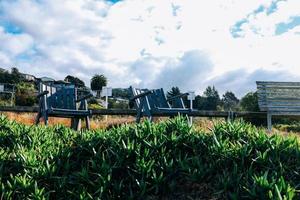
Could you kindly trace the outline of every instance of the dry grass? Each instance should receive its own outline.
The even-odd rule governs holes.
[[[271,132],[270,132],[266,129],[265,129],[268,134],[271,135],[277,135],[275,134],[280,135],[286,137],[292,137],[297,138],[297,139],[300,143],[300,134],[299,132],[287,131],[274,128],[273,127]]]
[[[127,123],[134,123],[135,121],[135,117],[127,116],[108,116],[107,119],[103,116],[104,117],[95,117],[91,119],[91,129],[103,129],[110,128],[114,126],[116,126]],[[20,123],[28,125],[32,125],[35,124],[35,120],[36,114],[34,113],[24,113],[4,112],[0,112],[3,114],[7,116],[10,120],[14,120]],[[71,120],[67,118],[63,118],[51,117],[49,119],[49,126],[51,126],[59,124],[70,127],[69,126],[71,125]],[[44,123],[42,120],[40,123],[42,126]],[[83,127],[84,126],[84,122],[82,122]]]
[[[198,130],[207,132],[211,132],[209,131],[212,130],[213,126],[218,122],[224,121],[224,119],[213,118],[197,117],[193,117],[193,124],[197,131]]]
[[[6,112],[0,112],[5,115],[9,118],[9,119],[14,120],[20,123],[26,124],[27,125],[31,125],[35,124],[35,120],[36,114],[32,113],[24,113]],[[70,126],[70,119],[60,118],[49,118],[49,125],[61,124],[66,126]],[[45,122],[41,121],[40,124],[42,124]]]
[[[103,116],[99,117],[100,116],[91,118],[91,129],[108,129],[112,127],[117,126],[124,124],[130,124],[135,123],[135,117],[131,116],[108,116],[107,119]],[[32,113],[23,113],[5,112],[1,112],[5,115],[10,119],[28,125],[33,125],[35,121],[36,114]],[[224,119],[217,119],[194,117],[193,122],[195,129],[204,131],[209,132],[213,128],[214,124],[220,121],[224,121]],[[49,117],[49,125],[52,126],[57,124],[61,124],[65,126],[70,126],[72,120],[64,118],[57,118]],[[289,136],[296,137],[300,139],[300,132],[294,132],[273,128],[272,132],[269,132],[269,134],[278,134],[284,136]],[[156,122],[163,121],[168,119],[168,117],[157,117],[153,119]],[[43,125],[43,121],[41,121],[40,125]],[[83,124],[84,127],[84,123]]]
[[[107,120],[103,115],[103,117],[93,118],[91,120],[91,129],[108,129],[112,127],[117,126],[124,124],[130,124],[135,122],[135,117],[129,116],[107,116]]]

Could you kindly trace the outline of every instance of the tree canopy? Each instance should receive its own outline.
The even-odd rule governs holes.
[[[170,91],[167,92],[167,98],[170,98],[181,94],[181,93],[180,89],[176,86],[177,87],[172,87]]]
[[[101,88],[107,85],[107,78],[103,75],[96,74],[92,77],[91,82],[91,89],[95,91],[97,91],[97,96],[100,96],[100,91],[103,89]]]
[[[259,111],[258,99],[257,92],[251,92],[247,93],[241,100],[241,103],[240,103],[242,110],[249,111]]]
[[[218,92],[214,86],[208,86],[204,92],[204,97],[206,97],[206,99],[204,105],[205,110],[217,110],[217,107],[220,102],[220,97],[218,93]]]
[[[85,83],[77,77],[76,77],[69,75],[65,77],[64,81],[65,81],[69,82],[73,84],[77,87],[84,87],[85,85]]]
[[[19,83],[23,81],[24,81],[24,77],[23,76],[19,71],[17,68],[13,67],[10,73],[8,70],[2,69],[0,71],[0,83],[19,84],[17,83]]]
[[[224,93],[221,101],[224,109],[225,110],[233,110],[238,106],[239,100],[235,95],[234,93],[230,91],[226,91],[225,94]]]

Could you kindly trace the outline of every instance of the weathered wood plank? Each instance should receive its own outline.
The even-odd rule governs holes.
[[[300,86],[300,82],[284,82],[268,81],[256,81],[256,84],[259,86],[267,86],[271,85],[276,86],[276,85],[283,86]]]
[[[36,107],[20,106],[0,106],[0,112],[17,112],[17,113],[21,112],[25,112],[34,113],[38,112],[39,108],[40,107]]]
[[[267,120],[268,128],[271,132],[272,122],[272,115],[286,115],[291,116],[300,115],[300,82],[277,82],[257,81],[258,97],[258,104],[261,111],[267,111]]]
[[[93,116],[94,115],[130,115],[135,116],[136,114],[136,110],[134,109],[95,109],[91,111]],[[220,117],[224,118],[227,117],[229,113],[225,111],[210,111],[198,110],[194,110],[189,113],[190,116],[201,117]],[[17,112],[15,113],[27,112],[34,113],[38,112],[38,107],[15,106],[14,106],[0,106],[0,112]],[[251,117],[265,117],[267,113],[263,112],[234,112],[237,117],[242,117],[246,116]],[[170,116],[170,113],[166,112],[153,112],[154,117],[155,116]],[[176,112],[175,114],[171,114],[173,115],[177,115]]]

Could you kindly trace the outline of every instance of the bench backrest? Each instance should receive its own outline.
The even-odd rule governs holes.
[[[58,84],[40,83],[39,86],[39,92],[41,93],[45,91],[46,91],[50,92],[48,94],[44,96],[48,108],[53,108],[68,109],[75,110],[76,108],[76,90],[75,85]]]
[[[135,104],[136,108],[140,108],[142,105],[142,108],[141,108],[143,111],[150,110],[157,108],[170,108],[170,106],[165,96],[163,89],[161,88],[162,89],[158,89],[152,90],[152,93],[142,97],[135,99]],[[130,93],[134,96],[138,95],[145,92],[150,91],[147,89],[142,89],[131,87],[130,88]]]
[[[164,92],[162,88],[160,89],[156,89],[152,91],[154,92],[150,95],[150,98],[154,99],[152,101],[152,107],[166,108],[170,108],[170,105],[167,100]]]
[[[261,111],[269,111],[289,113],[289,112],[293,113],[298,112],[300,113],[300,82],[267,82],[257,81],[256,84],[257,84],[258,94],[258,103]]]
[[[146,89],[142,89],[131,87],[129,89],[129,94],[130,92],[132,96],[135,96],[147,91],[150,91]],[[136,108],[139,108],[141,106],[142,100],[141,98],[137,98],[136,100],[135,98],[134,104]]]

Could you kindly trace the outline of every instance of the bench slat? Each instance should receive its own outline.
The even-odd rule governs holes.
[[[300,82],[281,82],[265,81],[256,81],[257,86],[271,86],[269,85],[278,86],[300,86]]]
[[[267,116],[268,129],[271,130],[272,126],[272,115],[300,115],[300,82],[282,82],[260,81],[256,82],[257,86],[258,104],[261,111],[267,111],[268,115]]]

